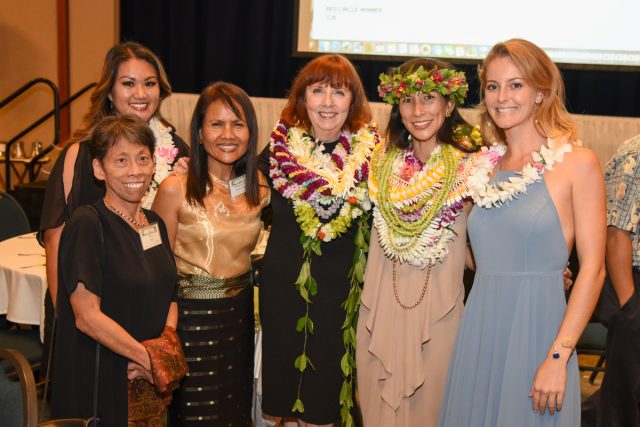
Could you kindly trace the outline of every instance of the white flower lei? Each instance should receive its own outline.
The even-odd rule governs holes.
[[[542,179],[542,173],[546,170],[553,170],[554,164],[561,163],[564,159],[564,154],[572,151],[573,147],[571,143],[564,142],[557,146],[553,139],[547,138],[547,146],[542,146],[539,153],[535,151],[531,153],[534,164],[527,163],[517,175],[505,181],[490,183],[490,175],[506,151],[506,145],[494,143],[490,148],[483,147],[476,166],[467,180],[469,194],[477,205],[487,209],[494,207],[499,207],[517,197],[518,194],[526,193],[527,186]]]
[[[155,165],[154,174],[150,186],[142,200],[142,207],[146,209],[150,209],[160,184],[172,171],[172,162],[174,161],[178,151],[175,145],[171,133],[172,127],[164,126],[162,122],[153,116],[149,122],[149,126],[153,132],[155,139],[155,149],[154,153]]]
[[[365,126],[353,134],[346,132],[342,133],[353,146],[351,153],[346,153],[342,145],[338,144],[333,154],[337,155],[342,158],[344,165],[342,169],[338,168],[332,160],[330,153],[324,153],[324,145],[317,145],[308,132],[298,127],[289,128],[288,146],[291,154],[296,157],[299,165],[320,176],[328,182],[334,197],[347,198],[355,186],[355,172],[367,162],[376,142],[375,134]]]

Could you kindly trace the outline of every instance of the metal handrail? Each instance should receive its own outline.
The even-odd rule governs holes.
[[[38,78],[29,82],[1,101],[0,102],[0,109],[8,104],[27,90],[36,84],[41,83],[46,83],[52,88],[54,95],[54,108],[25,128],[7,142],[6,147],[5,167],[6,171],[6,188],[10,189],[10,173],[9,169],[10,161],[10,146],[24,136],[46,121],[52,116],[55,116],[55,127],[54,142],[46,147],[38,154],[29,160],[25,165],[28,170],[30,182],[34,180],[36,176],[35,169],[39,161],[59,145],[59,114],[61,110],[67,107],[74,101],[98,84],[95,82],[88,84],[76,92],[63,102],[59,104],[59,98],[57,88],[54,83],[46,79]]]
[[[31,159],[27,164],[29,171],[29,180],[32,181],[35,179],[35,166],[39,160],[45,156],[58,146],[59,142],[60,142],[58,137],[53,143],[46,147],[38,154]],[[59,105],[59,109],[62,110],[68,106],[74,101],[89,90],[98,84],[94,82],[85,86],[72,95],[66,100]],[[29,132],[52,116],[54,113],[54,109],[43,116],[27,128],[25,134]]]
[[[0,103],[0,109],[4,107],[31,88],[32,87],[38,84],[45,84],[52,90],[53,96],[54,128],[54,144],[56,144],[59,137],[60,116],[59,105],[59,92],[57,87],[51,80],[43,78],[37,78],[28,82],[17,90],[5,98]],[[5,176],[6,174],[5,185],[7,190],[11,190],[11,171],[10,167],[11,161],[11,145],[27,133],[23,131],[8,141],[5,147]]]

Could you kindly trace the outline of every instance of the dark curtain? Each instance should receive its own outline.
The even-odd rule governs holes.
[[[266,97],[284,97],[296,73],[309,59],[292,56],[295,33],[295,0],[121,0],[121,39],[137,41],[149,47],[160,56],[165,65],[174,91],[198,93],[210,82],[223,80],[234,83],[245,89],[251,96]],[[640,72],[563,69],[567,92],[568,108],[572,113],[640,117]],[[377,101],[376,85],[379,74],[400,61],[354,60],[354,64],[360,73],[370,100]],[[476,65],[459,65],[467,74],[471,89],[467,104],[472,105],[478,102]]]

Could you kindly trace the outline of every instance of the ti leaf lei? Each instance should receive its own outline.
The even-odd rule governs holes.
[[[342,327],[345,350],[340,367],[344,378],[339,398],[342,423],[347,427],[355,424],[350,410],[354,405],[356,325],[370,236],[368,223],[371,207],[367,186],[370,159],[374,149],[379,142],[379,136],[375,127],[364,127],[353,134],[342,132],[333,153],[324,153],[324,146],[317,143],[307,131],[296,127],[288,128],[280,121],[273,130],[270,142],[270,175],[275,189],[284,197],[292,202],[295,215],[301,229],[300,243],[303,249],[303,263],[295,285],[305,304],[305,314],[297,320],[296,330],[304,336],[302,352],[295,360],[294,365],[300,372],[297,395],[291,411],[303,413],[304,409],[300,394],[304,371],[309,367],[315,369],[307,350],[307,343],[314,330],[314,324],[309,315],[309,304],[318,291],[318,285],[311,272],[312,255],[322,256],[322,242],[329,242],[345,233],[355,223],[354,253],[352,266],[348,274],[350,290],[347,299],[341,304],[346,313]]]

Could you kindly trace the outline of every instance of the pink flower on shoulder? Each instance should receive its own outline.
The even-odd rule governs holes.
[[[155,152],[156,162],[160,158],[165,159],[167,163],[172,163],[179,152],[178,148],[174,147],[156,147]]]

